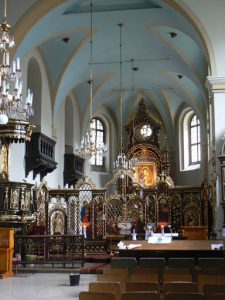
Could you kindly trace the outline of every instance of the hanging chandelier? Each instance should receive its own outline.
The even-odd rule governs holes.
[[[20,58],[17,58],[12,64],[12,68],[10,65],[10,61],[9,48],[15,47],[14,39],[10,36],[9,32],[11,27],[6,21],[7,15],[7,5],[6,0],[4,0],[4,16],[2,24],[0,24],[1,29],[0,36],[0,50],[1,54],[0,77],[0,125],[7,124],[10,119],[17,120],[22,122],[26,122],[33,113],[32,107],[33,95],[28,88],[26,99],[23,99],[22,90],[22,86],[23,84],[21,78],[22,74],[20,66]]]
[[[120,49],[120,59],[119,63],[120,67],[120,151],[116,159],[116,160],[113,164],[114,170],[113,170],[116,177],[125,178],[123,177],[128,176],[132,177],[133,175],[133,165],[134,161],[128,159],[124,151],[123,142],[123,94],[122,73],[122,29],[123,23],[119,23],[118,25],[120,29],[120,41],[119,45]]]
[[[90,163],[92,157],[97,155],[98,157],[102,157],[106,154],[107,150],[107,145],[102,142],[99,142],[97,136],[95,136],[95,127],[94,129],[95,123],[93,119],[92,120],[93,92],[93,32],[92,19],[93,7],[92,0],[90,2],[90,78],[88,82],[90,86],[90,117],[89,119],[87,131],[85,135],[82,139],[80,145],[76,144],[75,149],[75,155],[76,155],[84,159],[88,159]]]

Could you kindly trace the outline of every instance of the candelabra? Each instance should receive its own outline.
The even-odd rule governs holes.
[[[131,170],[137,165],[139,161],[138,158],[134,157],[130,159],[129,160],[124,152],[121,152],[117,157],[115,162],[113,163],[114,171],[114,172],[118,172],[120,170]]]
[[[103,143],[99,143],[95,137],[93,135],[92,121],[89,121],[88,129],[85,136],[82,139],[80,145],[76,144],[75,149],[75,154],[80,157],[84,159],[89,159],[96,154],[100,156],[104,156],[107,150],[107,145],[106,145]]]
[[[20,57],[14,60],[11,68],[10,63],[9,49],[15,46],[14,40],[9,33],[10,29],[10,25],[6,21],[7,14],[6,13],[6,0],[5,0],[4,13],[4,18],[2,23],[0,26],[1,31],[0,34],[0,50],[1,54],[0,77],[0,126],[8,123],[9,119],[27,121],[33,113],[32,106],[33,95],[29,89],[28,89],[26,98],[23,102],[22,89],[22,82],[21,78],[22,74],[20,67]]]
[[[33,99],[33,95],[28,88],[26,99],[23,99],[22,91],[23,87],[22,78],[22,74],[20,66],[20,58],[16,58],[10,66],[10,58],[9,49],[15,46],[14,38],[9,34],[11,26],[6,22],[7,14],[7,1],[4,0],[4,15],[2,23],[0,25],[0,153],[2,160],[0,175],[0,179],[8,180],[9,170],[9,144],[15,142],[19,142],[30,141],[32,132],[33,126],[29,121],[29,117],[33,114],[32,103]]]

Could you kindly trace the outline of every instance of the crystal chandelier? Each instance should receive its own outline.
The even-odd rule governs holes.
[[[119,23],[118,25],[120,29],[120,45],[119,43],[120,49],[120,63],[119,61],[120,69],[120,151],[117,157],[115,162],[113,163],[114,169],[114,174],[116,174],[120,176],[120,178],[124,178],[126,175],[130,176],[133,174],[132,165],[133,162],[127,158],[126,154],[124,153],[123,146],[123,120],[122,116],[123,110],[123,95],[122,76],[122,29],[123,23]]]
[[[90,86],[90,116],[88,124],[88,128],[87,131],[85,135],[82,139],[80,145],[76,144],[75,151],[75,155],[76,155],[84,159],[88,159],[90,161],[91,158],[96,155],[103,157],[107,151],[107,146],[103,142],[99,143],[97,139],[97,136],[94,135],[94,121],[92,120],[92,116],[93,94],[93,54],[92,56],[93,50],[92,48],[93,40],[92,16],[93,8],[92,0],[90,2],[90,78],[88,82]]]
[[[8,123],[9,119],[19,120],[23,121],[27,121],[33,113],[32,107],[33,95],[28,88],[26,99],[23,101],[22,92],[22,83],[21,79],[22,73],[20,67],[20,60],[18,57],[13,63],[11,68],[10,63],[9,49],[15,46],[14,40],[9,33],[10,29],[10,25],[6,22],[7,14],[7,9],[6,0],[4,2],[4,16],[3,21],[1,25],[0,40],[1,59],[0,72],[0,126]]]

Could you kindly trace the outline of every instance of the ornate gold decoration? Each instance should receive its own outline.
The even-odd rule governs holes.
[[[87,185],[91,186],[90,187],[89,189],[92,190],[92,189],[96,189],[96,184],[93,179],[87,176],[86,176],[82,177],[82,178],[78,180],[77,184],[75,185],[75,189],[79,190],[82,189],[82,186]]]
[[[128,133],[128,147],[129,149],[136,144],[143,143],[149,144],[150,143],[155,146],[159,148],[159,143],[158,139],[161,123],[153,114],[147,107],[147,106],[144,100],[143,95],[140,101],[139,100],[139,105],[138,110],[129,120],[125,126]]]
[[[29,215],[21,215],[23,216],[15,215],[10,215],[6,214],[4,215],[0,215],[0,221],[5,222],[16,222],[20,223],[21,222],[25,223],[28,222],[32,222],[36,221],[36,216],[35,214]]]
[[[160,167],[163,162],[164,157],[163,156],[162,152],[154,145],[150,144],[136,144],[138,145],[134,145],[127,153],[127,156],[129,159],[133,157],[134,157],[138,158],[139,162],[152,161],[153,161],[156,163],[157,169],[160,169]],[[157,170],[158,172],[160,171],[158,170]]]
[[[27,121],[18,120],[10,119],[7,124],[1,125],[0,128],[0,140],[2,144],[6,144],[14,142],[27,142],[31,140],[31,137],[33,126],[34,128],[33,124],[32,124]]]

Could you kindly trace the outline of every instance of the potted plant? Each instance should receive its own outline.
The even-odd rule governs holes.
[[[32,240],[27,240],[26,243],[26,253],[25,257],[27,262],[31,262],[30,266],[34,266],[35,265],[31,263],[35,261],[36,261],[37,255],[34,254],[34,244]]]

